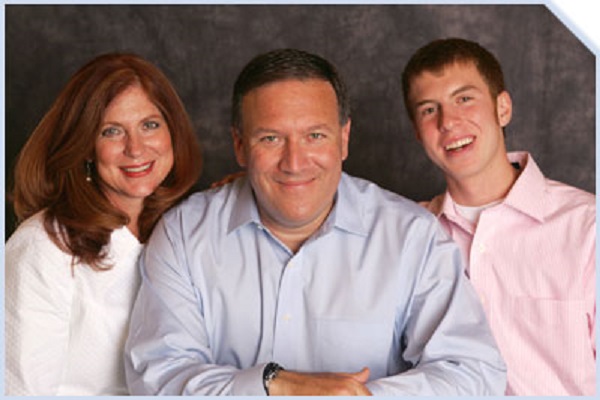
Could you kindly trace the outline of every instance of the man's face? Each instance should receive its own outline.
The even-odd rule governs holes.
[[[337,100],[334,90],[328,82],[316,79],[302,80],[288,80],[271,83],[252,90],[242,99],[242,132],[233,131],[235,153],[239,164],[246,168],[256,197],[263,225],[276,232],[303,232],[307,237],[319,227],[330,211],[342,171],[342,162],[347,158],[350,122],[340,126]]]
[[[459,181],[476,176],[483,176],[497,166],[506,155],[502,128],[510,122],[512,109],[511,100],[507,92],[502,92],[494,100],[487,85],[475,66],[471,63],[454,63],[437,72],[424,71],[413,80],[409,97],[417,136],[431,160],[442,169],[448,179]]]

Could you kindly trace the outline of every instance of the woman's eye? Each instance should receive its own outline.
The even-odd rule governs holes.
[[[148,121],[144,123],[144,128],[147,129],[156,129],[161,125],[157,122],[155,121]]]
[[[101,131],[101,135],[104,137],[113,137],[117,135],[121,132],[120,129],[119,129],[115,127],[107,127]]]

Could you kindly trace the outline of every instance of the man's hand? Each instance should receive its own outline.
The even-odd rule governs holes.
[[[360,372],[352,373],[302,373],[285,370],[280,371],[276,378],[270,383],[269,392],[270,396],[299,395],[309,395],[328,396],[332,395],[351,396],[368,396],[372,395],[365,385],[367,383],[370,373],[369,369],[365,367]]]

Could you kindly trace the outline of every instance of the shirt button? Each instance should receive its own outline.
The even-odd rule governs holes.
[[[283,315],[283,320],[287,322],[291,320],[292,317],[291,314],[288,313]]]
[[[480,243],[478,246],[478,249],[480,253],[484,253],[486,251],[486,247],[485,244]]]
[[[481,295],[480,298],[481,303],[484,307],[486,304],[487,300],[485,295]]]

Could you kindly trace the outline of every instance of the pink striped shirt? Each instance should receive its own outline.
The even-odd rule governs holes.
[[[508,367],[508,384],[506,394],[517,395],[594,395],[596,390],[595,347],[595,244],[596,237],[595,208],[595,196],[571,186],[545,178],[529,153],[509,153],[510,162],[519,162],[522,171],[506,198],[500,203],[482,211],[478,224],[474,226],[459,214],[449,193],[440,195],[424,205],[437,216],[442,224],[459,246],[466,261],[467,273],[482,302],[499,347]]]

